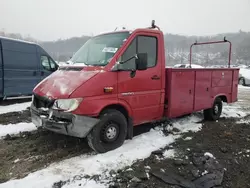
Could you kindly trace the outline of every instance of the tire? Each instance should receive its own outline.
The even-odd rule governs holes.
[[[112,109],[108,109],[103,112],[100,116],[100,122],[97,124],[95,126],[92,130],[87,136],[88,144],[92,149],[98,153],[104,153],[117,148],[124,144],[127,134],[127,120],[123,114],[119,111]]]
[[[239,80],[238,84],[241,85],[245,86],[246,84],[245,85],[245,80],[242,76]]]
[[[223,106],[221,98],[216,98],[214,102],[213,107],[209,109],[207,109],[203,111],[204,115],[204,119],[207,120],[211,121],[215,121],[219,119],[221,115]]]

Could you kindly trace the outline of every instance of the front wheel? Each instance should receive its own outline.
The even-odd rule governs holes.
[[[212,107],[212,108],[204,110],[203,112],[204,114],[204,119],[207,120],[213,121],[218,120],[222,112],[222,108],[223,106],[221,98],[216,98]]]
[[[119,147],[124,143],[127,133],[127,121],[124,115],[119,111],[111,109],[108,109],[103,112],[100,117],[100,121],[92,130],[87,137],[88,143],[90,147],[94,150],[99,153],[104,153],[108,151],[113,150]]]

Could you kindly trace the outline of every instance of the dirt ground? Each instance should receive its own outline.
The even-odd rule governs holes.
[[[221,187],[240,188],[250,187],[250,122],[250,116],[246,116],[240,124],[236,118],[222,118],[217,122],[202,122],[202,130],[196,133],[186,133],[173,144],[159,151],[152,153],[150,157],[144,160],[135,162],[132,166],[116,172],[111,172],[111,175],[116,177],[112,181],[115,185],[109,187],[139,187],[156,188],[167,187],[185,187],[183,186],[171,185],[156,177],[160,172],[162,176],[171,175],[178,178],[183,178],[189,182],[193,182],[203,175],[207,175],[219,172],[223,177]],[[51,163],[82,154],[91,152],[85,140],[75,138],[57,134],[43,130],[37,130],[37,131],[21,133],[15,136],[8,136],[4,139],[0,140],[0,184],[14,178],[21,178],[32,172],[45,167]],[[0,114],[0,124],[5,125],[11,123],[30,122],[29,109],[24,111],[12,113]],[[239,94],[239,104],[246,110],[250,110],[250,90],[243,90]],[[206,152],[212,153],[219,166],[212,168],[207,165],[209,158],[203,159]],[[163,153],[173,151],[177,154],[177,158],[164,158]],[[148,127],[140,129],[137,134],[147,131]]]
[[[90,150],[85,140],[81,140],[73,137],[69,137],[42,130],[38,130],[40,131],[26,132],[22,133],[14,137],[8,137],[4,140],[0,140],[0,179],[0,184],[12,178],[21,178],[32,172],[45,167],[50,164],[54,162],[69,158],[85,153],[90,152]]]
[[[169,146],[158,151],[152,153],[150,157],[144,160],[138,161],[131,166],[133,167],[128,167],[116,173],[114,173],[116,177],[111,182],[115,184],[109,187],[116,188],[117,187],[126,188],[124,187],[152,188],[191,187],[193,183],[205,175],[204,183],[201,187],[245,188],[250,187],[250,116],[245,116],[239,123],[239,119],[231,118],[222,118],[217,122],[202,122],[202,130],[196,133],[191,132],[183,134],[181,138]],[[249,111],[250,105],[250,90],[242,90],[239,94],[239,102],[237,102],[243,109]],[[207,164],[207,159],[204,157],[207,152],[212,154],[215,158],[215,167]],[[218,174],[219,171],[220,173],[222,180],[217,182],[209,180],[209,175]],[[164,153],[170,152],[174,151],[177,157],[173,158],[165,158]],[[181,186],[172,180],[177,180],[177,182],[182,182]],[[155,176],[158,172],[162,176]],[[164,182],[168,179],[168,183]]]
[[[7,135],[4,139],[0,139],[0,180],[0,184],[13,178],[21,178],[25,176],[31,172],[41,169],[54,162],[69,158],[85,153],[90,152],[90,150],[85,140],[83,140],[58,134],[44,130],[36,130],[38,131],[27,132],[23,132],[18,135],[13,136]],[[30,113],[29,109],[19,112],[13,112],[4,114],[0,114],[0,124],[4,125],[11,124],[16,124],[22,122],[31,122]]]
[[[162,150],[152,154],[148,159],[136,162],[132,167],[127,167],[134,170],[129,171],[126,169],[119,172],[115,179],[115,187],[133,187],[162,188],[173,187],[151,174],[156,171],[163,172],[164,175],[168,175],[173,173],[186,179],[192,181],[200,177],[205,170],[212,174],[214,170],[208,171],[203,164],[197,165],[194,161],[194,157],[199,156],[203,156],[207,152],[212,153],[221,166],[220,168],[224,170],[224,175],[221,187],[236,188],[243,188],[250,187],[250,133],[249,124],[244,123],[236,124],[235,120],[227,119],[223,119],[216,123],[204,122],[202,129],[199,133],[186,133],[172,145]],[[166,151],[173,150],[177,153],[177,157],[173,159],[169,158],[164,159],[162,154]],[[132,179],[135,177],[139,178],[138,182]],[[149,179],[146,175],[148,168]]]

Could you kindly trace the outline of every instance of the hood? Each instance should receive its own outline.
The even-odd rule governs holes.
[[[72,71],[58,70],[43,80],[34,88],[33,92],[41,96],[43,96],[50,97],[55,99],[60,98],[68,98],[72,93],[74,91],[88,80],[96,75],[96,74],[101,71],[87,71],[83,70],[79,71]]]

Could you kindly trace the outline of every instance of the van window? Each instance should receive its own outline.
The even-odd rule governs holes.
[[[55,71],[57,69],[57,65],[50,57],[43,55],[45,56],[41,56],[41,63],[43,68],[48,71]]]
[[[50,65],[51,69],[54,70],[56,69],[56,63],[50,58],[49,57]]]
[[[50,63],[48,57],[46,56],[41,56],[41,61],[42,67],[46,70],[51,71]]]

